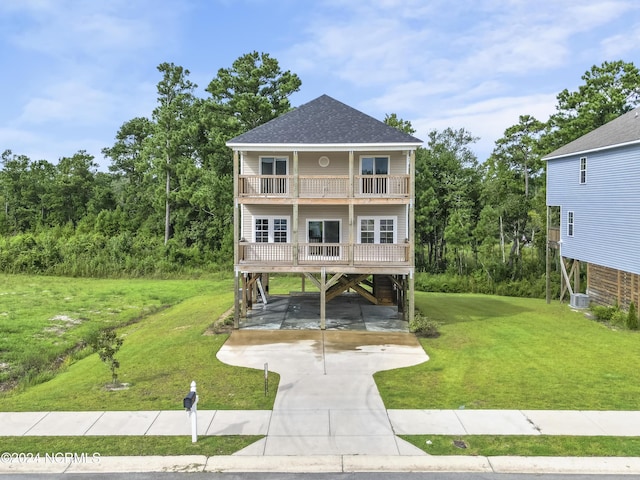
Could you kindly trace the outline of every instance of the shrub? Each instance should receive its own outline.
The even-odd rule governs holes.
[[[614,312],[611,319],[611,324],[618,327],[626,327],[627,320],[628,316],[627,313],[621,310],[618,309],[614,311]]]
[[[114,330],[110,329],[106,329],[95,333],[90,337],[88,342],[94,351],[98,353],[100,360],[108,366],[111,372],[112,378],[112,385],[114,386],[118,384],[117,379],[117,370],[120,365],[119,361],[115,358],[115,354],[119,351],[123,343],[123,338],[117,336]]]
[[[616,307],[597,305],[592,305],[591,310],[595,316],[597,321],[605,323],[612,322],[614,315],[619,309]]]
[[[629,310],[627,314],[626,323],[626,327],[631,330],[638,330],[638,317],[635,304],[632,301],[629,306]]]
[[[435,338],[440,335],[438,329],[441,324],[419,313],[416,313],[413,320],[409,326],[410,331],[421,337]]]

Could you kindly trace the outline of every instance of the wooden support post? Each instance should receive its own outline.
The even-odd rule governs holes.
[[[233,155],[233,182],[234,198],[233,219],[233,226],[234,264],[235,270],[234,285],[234,328],[239,329],[240,305],[240,297],[239,293],[240,283],[239,275],[241,275],[236,266],[239,264],[239,244],[238,244],[240,237],[240,212],[237,200],[239,193],[238,187],[239,169],[239,160],[238,151],[234,150]]]
[[[415,281],[414,276],[414,272],[412,268],[409,275],[409,280],[408,303],[408,319],[409,323],[413,323],[415,313],[414,308],[415,310],[414,286]]]
[[[551,275],[550,252],[549,232],[550,218],[550,208],[551,207],[547,206],[546,215],[546,246],[545,250],[546,256],[546,303],[549,304],[551,303]]]
[[[247,312],[247,305],[246,278],[246,274],[242,274],[241,298],[241,316],[242,318],[246,318]]]
[[[324,267],[322,267],[320,277],[320,326],[321,330],[326,330],[326,271]]]
[[[581,265],[579,260],[574,260],[574,272],[574,292],[576,293],[580,293],[581,289],[581,281],[580,277]]]
[[[239,273],[238,270],[235,270],[234,281],[234,329],[239,329],[240,305],[240,297],[239,293],[240,283]]]

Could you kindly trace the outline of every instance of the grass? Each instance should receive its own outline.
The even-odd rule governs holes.
[[[92,459],[94,454],[101,456],[127,456],[133,454],[142,456],[155,455],[203,455],[207,456],[222,455],[229,455],[253,443],[263,437],[257,436],[199,436],[196,444],[192,443],[190,436],[175,437],[169,436],[132,436],[110,437],[96,436],[74,437],[51,437],[0,437],[3,452],[44,456],[48,455],[53,456],[57,453],[64,452],[71,452],[80,455],[84,453],[87,458]]]
[[[640,335],[636,332],[614,330],[585,318],[583,313],[571,311],[566,304],[546,304],[544,300],[464,294],[419,293],[415,297],[417,308],[426,316],[441,323],[440,337],[420,340],[430,358],[428,362],[414,367],[376,373],[375,379],[387,408],[434,409],[480,408],[491,409],[541,409],[640,410]]]
[[[432,455],[507,456],[511,455],[528,456],[603,456],[634,457],[640,456],[640,437],[604,437],[540,436],[512,436],[480,435],[458,437],[430,435],[406,435],[401,437],[419,448]],[[455,445],[453,441],[464,442],[467,448],[461,448]]]
[[[0,275],[0,383],[13,384],[19,379],[24,382],[36,382],[50,378],[52,367],[61,364],[70,353],[77,357],[87,352],[72,351],[81,345],[91,332],[108,327],[115,327],[131,323],[151,313],[194,296],[221,290],[229,292],[233,291],[233,282],[229,280],[159,280],[121,279],[115,280],[16,275]]]
[[[218,361],[215,355],[226,339],[228,335],[204,335],[210,325],[233,304],[233,293],[228,291],[196,296],[150,316],[139,322],[117,331],[124,336],[124,344],[116,356],[120,362],[119,381],[131,384],[127,390],[111,391],[104,388],[111,378],[109,369],[94,354],[71,363],[47,382],[15,390],[0,397],[0,411],[138,410],[181,409],[183,396],[188,391],[191,380],[196,380],[200,398],[199,409],[272,409],[279,377],[274,371],[269,373],[269,394],[264,393],[264,371],[229,366]]]

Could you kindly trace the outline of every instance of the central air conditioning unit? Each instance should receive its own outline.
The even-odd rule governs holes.
[[[576,293],[571,295],[570,300],[570,306],[573,308],[584,309],[589,307],[590,300],[588,294]]]

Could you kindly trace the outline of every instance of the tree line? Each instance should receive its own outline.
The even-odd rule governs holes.
[[[99,172],[94,158],[82,150],[53,164],[46,160],[33,160],[5,149],[0,174],[0,271],[95,276],[166,275],[228,269],[232,261],[233,178],[231,153],[224,142],[292,109],[288,98],[302,86],[296,73],[282,71],[277,60],[264,53],[252,52],[239,57],[229,68],[220,68],[205,90],[207,98],[197,97],[187,69],[168,62],[158,65],[157,104],[150,116],[128,119],[116,133],[114,144],[101,152],[110,160],[109,172]],[[456,289],[532,295],[542,295],[546,217],[544,167],[540,157],[637,106],[640,93],[640,73],[633,64],[619,60],[592,67],[582,76],[583,84],[575,91],[564,90],[557,95],[556,112],[544,121],[523,113],[516,124],[506,129],[487,161],[479,162],[472,149],[476,138],[464,128],[429,132],[424,147],[418,149],[416,157],[416,269],[432,274],[422,279],[440,278],[438,285],[424,284],[423,288],[442,289],[447,281]],[[415,133],[411,123],[392,114],[387,115],[384,122],[409,133]],[[512,284],[527,291],[499,291],[499,285]]]

